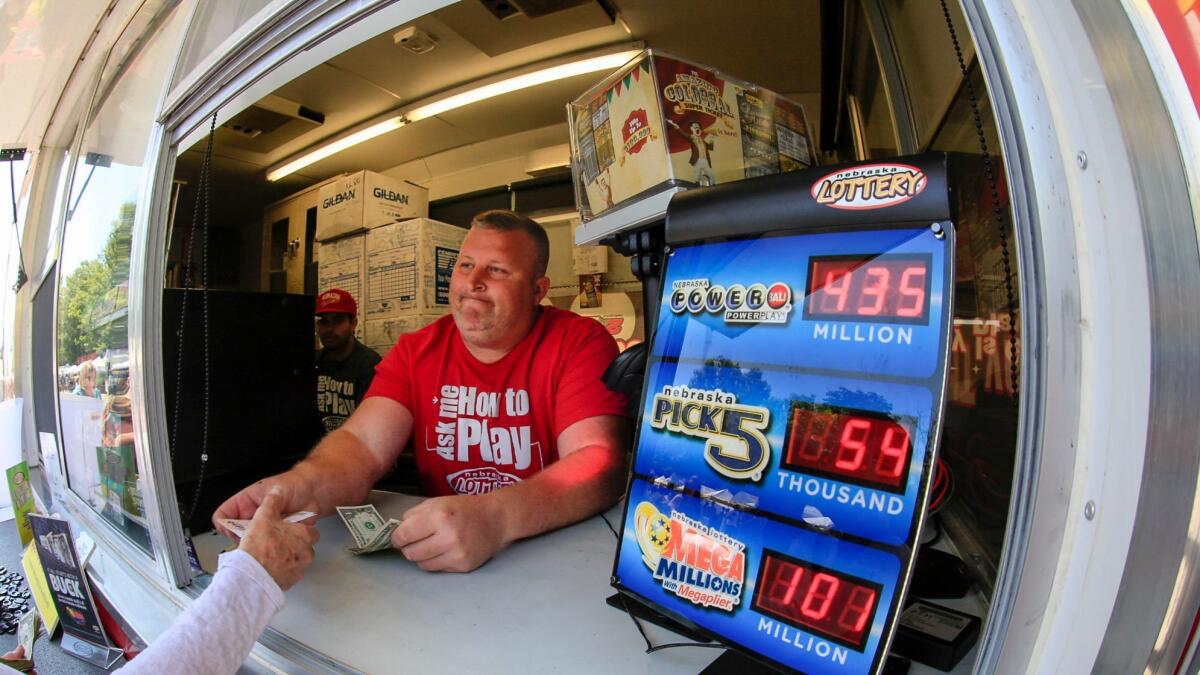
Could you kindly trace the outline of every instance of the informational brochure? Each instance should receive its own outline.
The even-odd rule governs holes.
[[[64,629],[63,647],[79,658],[104,667],[110,665],[121,652],[112,648],[103,629],[91,590],[76,552],[70,523],[62,519],[30,514],[33,543],[49,586],[50,593]]]
[[[39,614],[43,623],[46,627],[48,636],[53,636],[59,622],[57,610],[50,592],[49,586],[38,556],[38,549],[30,543],[22,555],[22,565]]]
[[[22,461],[7,469],[7,479],[12,505],[20,539],[22,546],[28,545],[32,537],[27,516],[35,511],[35,506],[33,492],[29,479],[29,468],[27,462]]]

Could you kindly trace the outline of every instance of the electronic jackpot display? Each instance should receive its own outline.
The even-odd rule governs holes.
[[[873,673],[880,669],[903,598],[926,503],[943,404],[950,325],[954,235],[943,154],[809,171],[680,194],[668,210],[667,235],[670,248],[663,277],[661,302],[650,350],[628,498],[614,573],[615,587],[774,665],[805,673]]]

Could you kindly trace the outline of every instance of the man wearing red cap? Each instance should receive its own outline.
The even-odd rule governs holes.
[[[325,515],[337,506],[360,504],[411,439],[423,488],[431,498],[406,511],[392,534],[392,546],[424,570],[465,572],[477,568],[510,543],[582,520],[615,503],[624,489],[629,430],[624,395],[609,390],[600,378],[618,352],[612,337],[596,321],[540,304],[549,289],[547,235],[538,223],[510,211],[489,211],[476,216],[461,248],[450,281],[451,315],[401,338],[382,361],[368,395],[343,427],[329,435],[295,468],[245,488],[216,509],[214,525],[224,533],[220,518],[248,518],[272,486],[282,487],[288,511],[310,510]]]
[[[317,405],[323,427],[327,433],[340,427],[355,410],[372,382],[380,355],[357,340],[354,333],[357,325],[357,304],[352,295],[341,289],[333,288],[323,292],[318,296],[316,310],[316,331],[323,347],[316,355],[317,378]]]

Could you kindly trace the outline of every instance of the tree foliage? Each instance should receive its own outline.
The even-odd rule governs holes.
[[[58,363],[62,365],[73,364],[82,356],[109,348],[123,348],[128,337],[110,330],[106,318],[125,306],[127,295],[123,287],[128,281],[135,207],[133,201],[122,204],[114,221],[104,246],[95,259],[83,262],[64,279],[59,295],[58,314]]]
[[[108,266],[97,260],[90,260],[82,263],[65,279],[59,295],[58,318],[58,363],[63,365],[72,364],[81,356],[102,349],[104,341],[96,321],[95,313],[103,296],[110,286],[110,274]]]

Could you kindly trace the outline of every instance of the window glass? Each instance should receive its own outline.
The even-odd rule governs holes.
[[[973,66],[969,74],[996,184],[994,196],[982,155],[974,111],[965,87],[959,92],[931,143],[932,150],[960,153],[958,205],[953,343],[945,419],[942,435],[942,454],[955,487],[955,498],[947,503],[942,522],[956,542],[971,541],[971,564],[989,587],[994,583],[1005,535],[1017,441],[1018,415],[1015,373],[1020,371],[1020,337],[1014,334],[1012,309],[1019,309],[1020,290],[1014,232],[996,125],[987,91],[978,68]]]
[[[225,40],[253,18],[261,10],[276,0],[225,0],[221,2],[207,2],[201,3],[188,30],[187,40],[174,81],[177,85],[184,79]]]
[[[846,33],[852,37],[848,54],[845,75],[846,96],[838,136],[839,155],[843,159],[864,159],[893,156],[897,153],[896,132],[874,42],[871,37],[860,5],[856,3],[847,8],[850,13],[847,18],[850,29]]]
[[[953,44],[940,4],[926,0],[895,0],[879,4],[888,19],[908,95],[920,148],[928,147],[931,138],[955,96],[962,79],[961,70],[954,52]],[[955,33],[965,59],[973,59],[974,45],[958,2],[947,2],[946,6],[955,27]]]
[[[140,189],[147,179],[146,151],[153,128],[155,110],[179,40],[183,13],[175,10],[131,60],[111,87],[106,87],[85,128],[79,156],[75,158],[65,209],[57,315],[57,365],[66,377],[59,390],[62,439],[69,488],[149,553],[151,547],[141,499],[143,488],[135,448],[129,372],[128,289],[131,248],[134,237],[145,236],[134,229],[135,215],[146,199]]]
[[[969,98],[967,88],[963,87],[948,109],[942,124],[937,130],[937,134],[931,139],[929,149],[935,151],[981,153],[979,131],[975,124],[975,116]],[[973,64],[968,71],[971,86],[976,95],[976,104],[988,151],[999,161],[998,152],[1000,148],[998,134],[989,96],[979,68]]]

